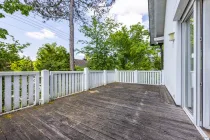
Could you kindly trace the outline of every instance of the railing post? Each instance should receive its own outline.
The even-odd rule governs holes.
[[[89,90],[89,72],[88,68],[84,68],[84,78],[85,76],[84,81],[84,89],[85,91]]]
[[[138,71],[136,69],[134,72],[134,83],[138,83]]]
[[[115,70],[115,81],[118,82],[119,82],[119,72],[116,68]]]
[[[54,90],[53,86],[54,88],[53,82],[54,84],[53,79],[53,75],[50,71],[50,76],[49,74],[50,80],[50,84],[49,89],[50,87],[50,99],[54,99]]]
[[[42,77],[41,82],[41,88],[42,86],[41,91],[41,100],[42,98],[41,104],[48,103],[49,101],[49,71],[47,70],[42,70],[41,73],[41,79]]]
[[[164,70],[162,70],[161,73],[161,85],[164,85]]]
[[[104,85],[107,85],[107,70],[104,70],[103,73],[104,81]]]
[[[33,104],[38,105],[39,103],[39,99],[40,95],[39,97],[40,91],[40,82],[39,77],[40,79],[40,75],[38,72],[35,77],[35,103]]]

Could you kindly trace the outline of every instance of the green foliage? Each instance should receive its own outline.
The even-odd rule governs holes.
[[[61,46],[57,46],[56,42],[51,44],[45,44],[38,50],[37,55],[36,61],[34,65],[36,70],[42,70],[46,69],[52,71],[60,71],[69,70],[69,54],[66,49],[65,47]]]
[[[6,39],[7,34],[8,36],[8,31],[6,29],[0,28],[0,38],[5,39]]]
[[[5,13],[12,14],[15,12],[20,11],[21,13],[22,14],[28,16],[30,11],[32,10],[32,7],[24,4],[22,3],[18,0],[3,0],[5,1],[1,4],[0,5],[0,10],[3,10]],[[6,30],[2,28],[0,28],[0,38],[5,39],[6,39],[6,37],[8,34],[7,30]],[[5,16],[4,14],[0,12],[0,18],[4,18]]]
[[[110,19],[106,19],[105,22],[99,22],[96,18],[92,18],[92,23],[90,27],[84,25],[81,31],[89,40],[79,41],[86,45],[83,49],[79,50],[80,53],[84,53],[86,55],[88,62],[88,67],[92,69],[98,70],[103,69],[114,69],[114,68],[126,70],[134,69],[143,70],[149,70],[153,69],[158,70],[160,69],[160,51],[159,47],[155,46],[150,46],[148,41],[149,37],[148,29],[147,31],[144,26],[139,23],[135,25],[132,25],[129,29],[125,26],[121,26],[121,24],[116,23]]]
[[[33,61],[28,57],[23,57],[23,58],[19,60],[12,63],[11,66],[11,70],[16,71],[33,71],[34,69],[33,65]]]
[[[35,12],[39,13],[44,19],[49,20],[49,19],[58,21],[63,20],[69,20],[70,18],[70,14],[74,14],[73,15],[74,21],[77,22],[87,23],[89,17],[87,14],[91,11],[89,10],[94,11],[95,14],[100,17],[108,12],[111,7],[111,6],[115,1],[116,0],[111,0],[108,5],[108,3],[107,0],[24,0],[27,4],[33,6]],[[73,12],[71,13],[72,9],[70,6],[70,5],[73,1]]]
[[[12,36],[13,43],[10,43],[0,42],[0,71],[6,71],[11,70],[11,65],[12,63],[21,59],[19,53],[21,53],[22,52],[24,48],[28,47],[30,44],[28,43],[24,44],[20,44],[18,40],[15,40]]]
[[[86,45],[83,49],[77,51],[85,54],[88,61],[88,64],[89,68],[97,70],[101,70],[105,69],[110,70],[108,69],[113,69],[114,66],[115,68],[115,55],[112,51],[114,50],[110,47],[108,47],[109,41],[108,43],[108,38],[110,34],[114,32],[120,26],[111,19],[107,18],[106,20],[105,18],[105,22],[101,22],[96,19],[96,17],[93,17],[90,26],[86,26],[86,25],[81,28],[81,32],[84,33],[85,37],[89,38],[91,40],[82,40],[78,41]]]
[[[76,65],[75,68],[76,71],[83,71],[84,69],[84,68]]]

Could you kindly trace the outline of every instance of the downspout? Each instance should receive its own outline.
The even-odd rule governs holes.
[[[200,64],[201,62],[200,78],[200,116],[201,126],[203,126],[203,0],[200,0],[200,47],[201,59]]]

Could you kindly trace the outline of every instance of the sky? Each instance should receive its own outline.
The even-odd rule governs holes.
[[[32,60],[36,60],[36,54],[38,50],[43,44],[56,42],[58,46],[59,44],[65,47],[69,52],[69,25],[67,21],[62,21],[58,22],[52,21],[48,21],[44,23],[42,18],[38,16],[34,16],[32,12],[27,18],[19,13],[16,13],[12,15],[6,15],[6,18],[0,19],[0,27],[8,30],[9,34],[14,36],[16,40],[18,40],[22,43],[28,43],[32,44],[27,48],[23,52],[21,55],[29,56]],[[109,15],[115,18],[116,21],[122,23],[128,27],[133,24],[141,22],[147,29],[149,25],[148,16],[148,0],[116,0],[115,4],[111,8]],[[78,43],[78,39],[79,40],[87,39],[79,31],[79,25],[75,24],[75,49],[81,49],[84,45]],[[85,55],[75,53],[75,59],[83,59]],[[9,42],[11,39],[6,40]]]

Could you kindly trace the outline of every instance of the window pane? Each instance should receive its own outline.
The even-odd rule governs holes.
[[[193,107],[194,107],[193,105],[194,101],[193,96],[194,98],[194,75],[195,77],[194,68],[194,20],[193,15],[188,19],[187,24],[187,47],[186,45],[187,49],[187,75],[186,73],[187,77],[187,84],[186,101],[186,106],[189,111],[193,114]]]

